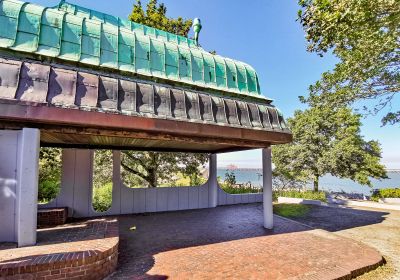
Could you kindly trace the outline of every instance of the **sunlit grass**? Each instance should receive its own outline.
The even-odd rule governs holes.
[[[273,209],[274,213],[281,216],[289,218],[303,217],[307,215],[310,211],[311,210],[311,206],[310,205],[296,204],[274,204]]]
[[[323,202],[327,202],[326,193],[322,191],[315,192],[310,190],[298,191],[300,190],[277,190],[273,192],[274,200],[276,201],[278,197],[283,197],[298,198],[315,200],[319,200]]]

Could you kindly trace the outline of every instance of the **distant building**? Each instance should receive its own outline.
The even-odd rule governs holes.
[[[229,166],[228,164],[226,168],[229,170],[234,170],[238,169],[238,166],[234,165],[235,164],[230,164]]]

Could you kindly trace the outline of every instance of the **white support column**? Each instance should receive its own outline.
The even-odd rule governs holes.
[[[17,182],[17,166],[18,144],[18,138],[21,131],[13,130],[0,130],[0,224],[1,222],[0,231],[0,242],[16,242],[15,216],[16,210],[16,196],[17,192],[16,188]]]
[[[272,192],[272,174],[271,151],[271,147],[262,149],[263,178],[263,211],[264,227],[268,229],[273,229],[273,215]]]
[[[217,155],[215,154],[211,154],[209,158],[209,178],[208,183],[209,181],[209,207],[216,207],[218,202],[218,194],[217,173]]]
[[[27,246],[36,244],[37,216],[38,181],[40,138],[40,133],[39,129],[25,128],[20,133],[18,139],[17,173],[16,204],[16,214],[15,218],[16,236],[18,247]]]
[[[121,213],[121,195],[122,197],[121,188],[121,152],[118,150],[113,150],[112,160],[113,168],[112,183],[113,181],[112,192],[112,204],[109,210],[107,210],[107,213],[117,214]]]

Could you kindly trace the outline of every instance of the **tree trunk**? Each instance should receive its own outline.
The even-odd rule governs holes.
[[[319,189],[319,176],[315,175],[313,183],[313,190],[314,192],[318,192],[319,191],[318,187]]]
[[[151,170],[147,170],[148,174],[147,178],[149,179],[147,180],[149,183],[149,187],[153,188],[157,187],[157,170],[155,169],[149,169]]]

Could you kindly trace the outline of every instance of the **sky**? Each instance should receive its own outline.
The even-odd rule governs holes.
[[[308,95],[308,86],[319,79],[322,73],[333,68],[338,59],[330,55],[322,58],[315,54],[306,52],[306,43],[303,30],[296,19],[298,7],[296,0],[253,0],[249,1],[227,0],[161,0],[166,5],[168,16],[173,17],[181,16],[185,18],[200,18],[203,26],[199,37],[199,41],[203,48],[210,51],[214,50],[220,55],[243,61],[253,66],[258,74],[262,93],[268,97],[274,99],[274,103],[283,113],[286,118],[292,116],[295,110],[307,108],[299,102],[298,97]],[[380,120],[387,110],[375,116],[368,116],[362,120],[363,126],[361,130],[366,140],[377,140],[381,143],[382,151],[382,162],[387,168],[400,169],[400,130],[398,126],[391,126],[381,127]],[[134,0],[95,1],[91,0],[69,0],[69,2],[110,14],[126,18],[130,14]],[[222,167],[230,164],[234,164],[240,167],[261,167],[261,150],[256,150],[223,154],[218,155],[218,165]],[[58,0],[33,0],[31,2],[46,6],[53,6],[58,4]],[[400,98],[396,98],[393,108],[400,108]]]

